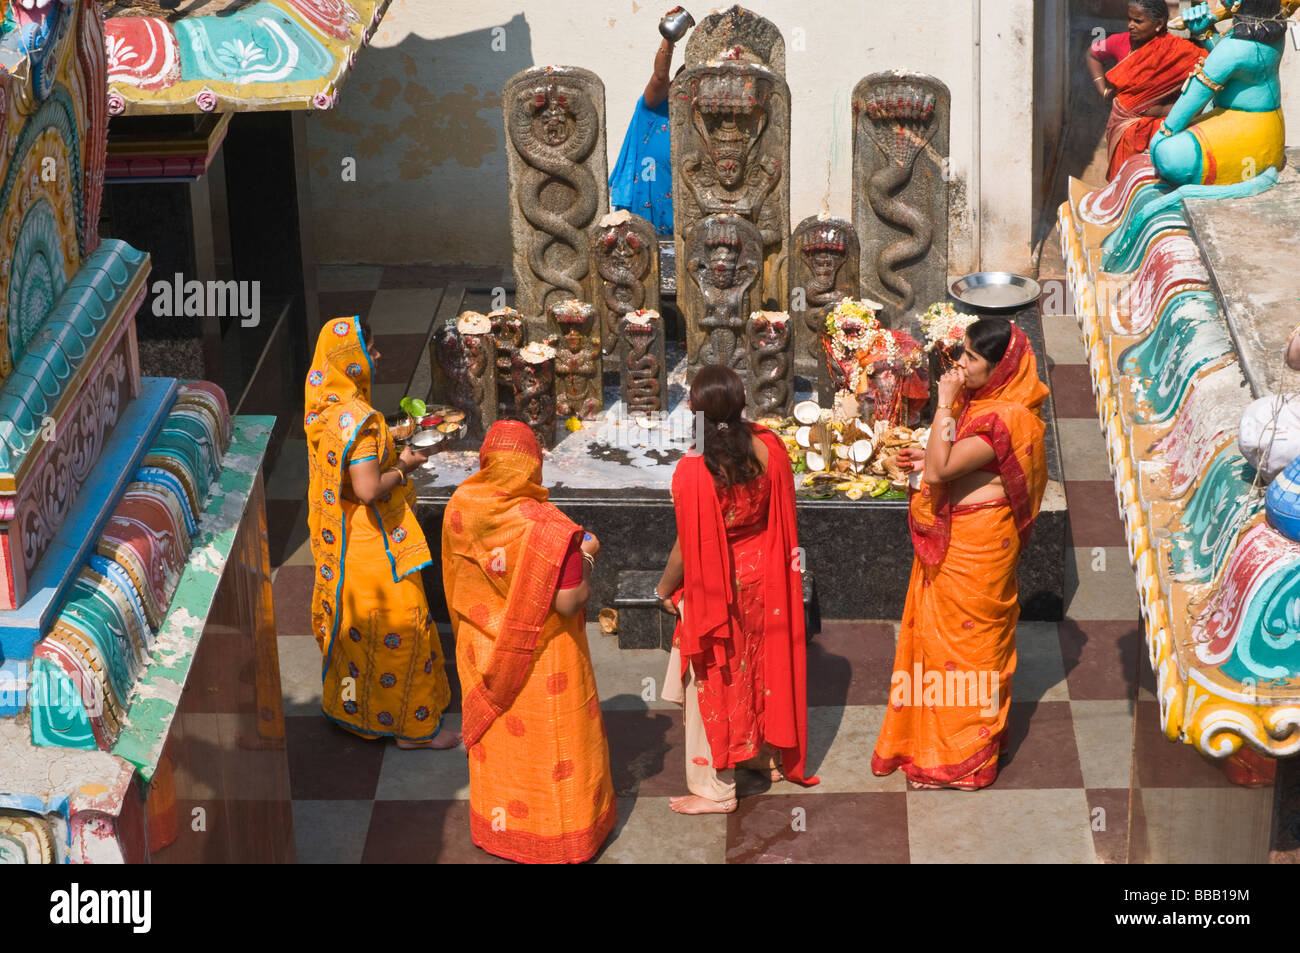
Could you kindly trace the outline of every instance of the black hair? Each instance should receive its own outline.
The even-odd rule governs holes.
[[[1136,6],[1152,21],[1162,24],[1167,24],[1169,17],[1169,10],[1165,0],[1129,0],[1129,6]]]
[[[705,464],[717,483],[724,487],[748,482],[761,474],[762,467],[753,449],[751,430],[741,417],[747,401],[743,381],[735,371],[723,365],[706,365],[697,372],[690,389],[690,405],[702,418],[702,432],[700,436]]]
[[[1242,0],[1233,17],[1233,29],[1232,34],[1235,38],[1270,44],[1279,43],[1283,38],[1287,28],[1283,18],[1280,0]]]
[[[1012,337],[1012,327],[1010,322],[1003,318],[981,318],[968,327],[966,333],[971,345],[971,350],[978,356],[995,366],[999,363],[1005,354]]]

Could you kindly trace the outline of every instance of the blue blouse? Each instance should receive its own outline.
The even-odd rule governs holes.
[[[669,108],[667,99],[654,109],[648,108],[642,96],[638,102],[623,142],[622,149],[609,180],[611,206],[615,209],[625,209],[650,221],[659,236],[667,237],[673,234],[671,143],[668,118]]]

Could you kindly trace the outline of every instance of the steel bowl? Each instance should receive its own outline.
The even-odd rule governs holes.
[[[978,272],[966,275],[952,282],[948,291],[954,299],[976,310],[997,312],[1018,310],[1036,301],[1041,294],[1041,288],[1037,281],[1027,277],[1007,272]]]
[[[674,44],[678,43],[696,23],[691,14],[681,7],[677,5],[660,20],[659,28],[660,34]]]

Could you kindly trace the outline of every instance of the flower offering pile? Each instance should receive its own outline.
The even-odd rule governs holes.
[[[966,329],[977,320],[977,316],[961,314],[948,302],[936,302],[920,316],[920,322],[925,336],[925,351],[937,354],[945,372],[954,365],[964,338]]]
[[[838,393],[856,396],[860,402],[871,403],[873,420],[891,425],[916,424],[929,398],[928,372],[924,351],[919,342],[906,333],[885,328],[876,316],[882,305],[867,299],[842,299],[827,314],[823,340],[831,379]]]

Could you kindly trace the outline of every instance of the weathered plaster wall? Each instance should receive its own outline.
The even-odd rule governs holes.
[[[616,159],[633,107],[651,71],[661,8],[628,0],[522,2],[518,0],[396,0],[371,48],[364,52],[335,112],[311,116],[309,137],[318,257],[322,262],[436,262],[505,263],[510,256],[499,90],[513,73],[535,64],[572,64],[594,70],[606,83],[609,161]],[[877,70],[904,68],[933,73],[952,89],[950,266],[953,272],[970,268],[975,189],[970,180],[974,150],[972,4],[967,0],[901,6],[892,0],[766,0],[751,7],[774,21],[786,37],[792,102],[792,223],[823,208],[848,216],[851,172],[851,90],[861,77]],[[1026,269],[1035,212],[1035,167],[1045,161],[1033,127],[1035,0],[984,0],[982,7],[982,242],[984,267]],[[356,182],[343,181],[344,159],[356,159]]]

